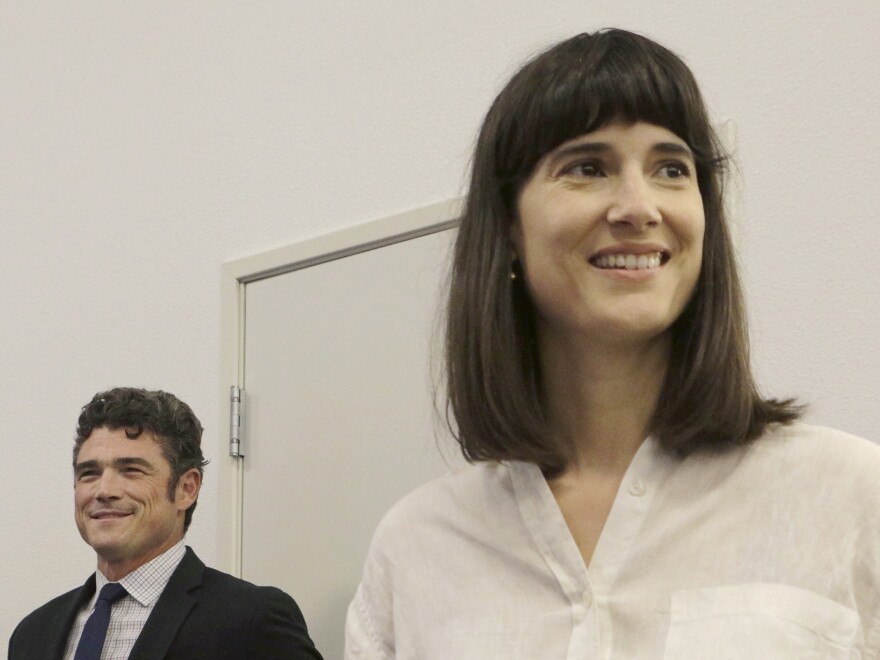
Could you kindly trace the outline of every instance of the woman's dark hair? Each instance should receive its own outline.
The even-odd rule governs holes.
[[[730,237],[724,215],[722,182],[726,160],[692,73],[676,54],[643,36],[614,29],[569,38],[532,59],[516,73],[494,101],[484,121],[474,153],[470,185],[454,250],[447,315],[446,352],[449,424],[468,460],[521,460],[536,463],[549,472],[561,470],[568,463],[570,448],[550,431],[542,406],[533,307],[521,277],[511,280],[510,228],[517,215],[517,197],[540,160],[560,144],[616,121],[627,123],[644,122],[664,127],[685,141],[693,152],[706,221],[701,275],[689,304],[673,326],[670,363],[650,429],[666,449],[683,455],[702,448],[724,448],[757,439],[768,423],[794,421],[801,411],[792,401],[766,400],[759,395],[751,372],[745,311]]]
[[[168,498],[173,501],[176,488],[182,475],[195,467],[203,477],[205,461],[200,445],[203,428],[190,407],[172,394],[162,391],[151,391],[135,388],[119,387],[95,394],[91,401],[83,407],[78,420],[73,455],[74,467],[82,445],[96,428],[106,427],[111,430],[124,429],[128,438],[135,439],[146,431],[152,433],[161,446],[163,455],[172,468],[168,488]],[[185,511],[184,530],[188,529],[197,501]]]

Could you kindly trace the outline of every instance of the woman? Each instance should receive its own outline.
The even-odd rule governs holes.
[[[880,448],[864,440],[797,422],[799,407],[759,396],[750,371],[744,310],[722,203],[721,180],[724,158],[692,74],[676,55],[644,37],[615,29],[565,40],[525,65],[499,94],[486,118],[477,144],[469,193],[455,249],[447,327],[448,398],[462,452],[474,465],[421,487],[393,508],[378,529],[346,625],[346,658],[526,658],[880,658]]]

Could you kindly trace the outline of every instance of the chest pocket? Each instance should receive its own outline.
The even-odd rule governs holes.
[[[678,591],[672,595],[670,628],[664,655],[665,660],[753,660],[760,658],[779,660],[848,660],[859,657],[853,647],[859,631],[858,614],[851,609],[805,589],[778,584],[756,583]]]

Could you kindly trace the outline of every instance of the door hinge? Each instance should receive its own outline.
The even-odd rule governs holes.
[[[244,390],[237,386],[231,386],[230,391],[230,423],[229,456],[242,459],[244,455],[241,449],[243,420]]]

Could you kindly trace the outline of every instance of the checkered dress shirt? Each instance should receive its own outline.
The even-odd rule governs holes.
[[[129,593],[113,605],[101,660],[127,660],[130,653],[158,599],[185,553],[185,546],[182,539],[173,547],[119,580]],[[64,657],[65,660],[72,660],[86,621],[93,611],[97,600],[97,595],[108,581],[100,571],[96,571],[96,593],[79,612],[70,633]]]

